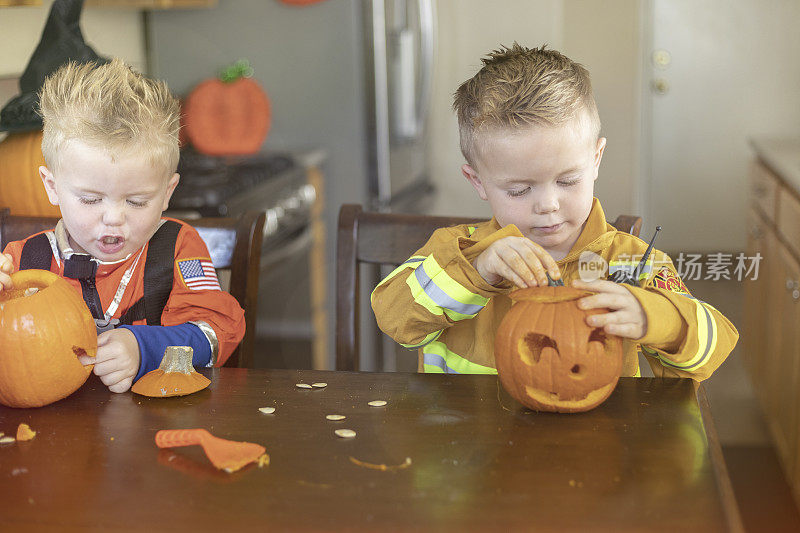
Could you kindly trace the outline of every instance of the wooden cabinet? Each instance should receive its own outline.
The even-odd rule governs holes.
[[[767,312],[767,281],[770,277],[766,271],[771,264],[762,259],[759,270],[759,275],[756,279],[745,284],[744,330],[741,338],[746,356],[744,360],[752,382],[761,402],[765,402],[763,395],[766,391],[765,382],[766,371],[762,362],[753,354],[757,354],[764,348],[767,337],[766,332],[767,324],[766,320]],[[749,210],[747,226],[748,234],[747,257],[755,257],[758,253],[763,258],[770,254],[769,250],[773,245],[774,238],[769,226],[755,208]]]
[[[747,280],[745,287],[744,331],[743,340],[745,362],[753,385],[763,409],[774,443],[788,479],[793,486],[796,502],[800,502],[800,194],[762,163],[756,163],[751,170],[751,199],[747,225],[748,235],[747,253],[751,258],[760,253],[762,257],[757,280]]]

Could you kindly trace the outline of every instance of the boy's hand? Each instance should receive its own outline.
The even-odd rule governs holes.
[[[647,331],[647,317],[641,305],[631,292],[617,283],[605,280],[598,280],[587,282],[577,279],[572,282],[572,286],[579,289],[588,290],[598,293],[580,299],[577,306],[581,309],[608,308],[612,312],[594,315],[587,317],[587,324],[594,327],[602,327],[606,333],[636,340],[643,337]]]
[[[555,261],[545,249],[529,239],[522,237],[509,236],[499,239],[490,245],[473,261],[473,265],[482,277],[491,285],[496,285],[505,278],[521,288],[543,286],[548,286],[547,271],[553,280],[560,279],[561,273]]]
[[[139,345],[133,333],[126,329],[120,328],[103,332],[98,337],[98,347],[96,357],[92,358],[87,356],[78,357],[82,365],[95,364],[93,371],[112,392],[121,393],[126,391],[131,387],[133,379],[138,372],[140,362]]]
[[[0,291],[12,288],[12,283],[9,275],[13,272],[13,263],[12,259],[9,255],[0,253]]]

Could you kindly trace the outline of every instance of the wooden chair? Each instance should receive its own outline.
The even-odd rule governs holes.
[[[247,212],[238,217],[206,218],[187,220],[199,233],[211,250],[213,262],[224,288],[226,279],[229,279],[228,292],[235,297],[245,312],[246,329],[244,338],[225,364],[225,366],[253,368],[254,358],[255,327],[257,310],[258,288],[263,230],[266,216],[264,212]],[[23,239],[35,233],[54,227],[59,218],[47,217],[13,216],[8,208],[0,208],[0,250],[4,249],[8,242]]]
[[[395,266],[402,263],[424,244],[436,228],[481,221],[474,218],[377,213],[363,211],[361,206],[356,204],[345,204],[340,208],[337,231],[336,358],[336,370],[359,370],[359,268],[360,264],[388,265]],[[618,229],[638,236],[642,225],[641,217],[623,214],[612,223]]]

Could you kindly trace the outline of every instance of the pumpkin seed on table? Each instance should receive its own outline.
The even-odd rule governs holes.
[[[327,383],[321,382],[315,382],[317,383],[312,383],[312,387],[317,388],[322,388],[327,387]]]
[[[296,386],[297,388],[310,389],[312,388],[312,386],[308,384],[304,383],[297,383]]]
[[[275,412],[276,408],[274,407],[262,407],[258,409],[261,412],[265,414],[272,414]]]
[[[339,437],[342,438],[353,438],[356,436],[356,432],[354,430],[348,429],[338,429],[333,432]]]
[[[15,442],[15,440],[13,437],[7,436],[8,437],[4,437],[0,438],[0,444],[9,444]]]
[[[387,401],[381,400],[375,400],[369,402],[368,405],[372,407],[381,407],[387,405]]]
[[[340,421],[345,419],[346,417],[345,415],[333,414],[328,414],[330,415],[326,415],[326,419],[333,421]]]

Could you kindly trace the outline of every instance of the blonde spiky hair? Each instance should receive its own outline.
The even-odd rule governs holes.
[[[176,171],[179,157],[178,139],[180,110],[179,102],[171,93],[163,81],[149,79],[134,71],[121,60],[115,59],[105,64],[68,62],[46,79],[40,93],[40,112],[44,121],[42,149],[47,164],[53,169],[58,167],[60,153],[71,140],[78,140],[108,150],[112,155],[129,153],[134,150],[148,158],[151,165],[164,168],[168,177]]]
[[[530,49],[515,43],[510,48],[503,46],[482,59],[483,67],[471,78],[460,85],[455,93],[453,106],[458,118],[461,150],[468,163],[473,166],[477,134],[481,131],[502,128],[519,128],[532,125],[547,126],[559,126],[581,115],[581,111],[586,111],[595,139],[600,133],[600,120],[593,96],[589,72],[583,67],[555,50],[545,50],[546,46]]]

